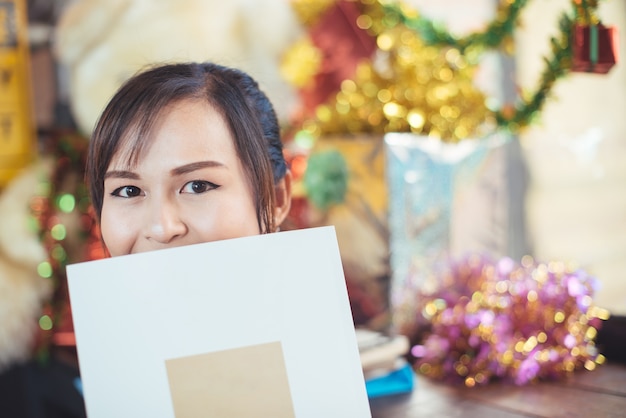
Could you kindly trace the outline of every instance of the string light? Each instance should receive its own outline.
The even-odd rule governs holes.
[[[87,144],[87,139],[75,133],[66,133],[53,138],[50,144],[45,144],[46,154],[54,158],[55,165],[52,176],[41,180],[30,202],[31,223],[48,255],[48,259],[38,265],[37,272],[41,277],[52,281],[54,290],[53,295],[44,307],[38,322],[42,334],[37,352],[40,357],[46,357],[48,348],[53,342],[52,337],[59,327],[68,325],[64,321],[68,306],[65,268],[68,263],[91,260],[104,256],[93,217],[90,212],[90,206],[86,188],[82,181],[84,173],[84,167]]]

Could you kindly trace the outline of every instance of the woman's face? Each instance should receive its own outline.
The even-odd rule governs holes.
[[[111,255],[115,256],[212,241],[260,234],[252,191],[235,150],[233,139],[221,115],[208,104],[200,101],[185,100],[167,107],[154,127],[149,146],[140,157],[136,166],[128,167],[128,149],[120,149],[111,161],[105,177],[101,224],[102,237]]]

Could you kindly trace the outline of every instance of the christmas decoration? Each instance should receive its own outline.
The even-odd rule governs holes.
[[[317,106],[313,117],[300,121],[302,128],[318,138],[328,134],[368,132],[411,132],[429,135],[451,143],[468,137],[481,138],[499,129],[517,133],[536,119],[555,82],[571,71],[607,72],[616,61],[615,28],[606,28],[589,18],[587,24],[581,16],[595,16],[597,1],[574,0],[575,16],[564,12],[559,22],[559,34],[551,39],[551,55],[545,58],[545,67],[533,92],[524,93],[515,103],[504,104],[498,108],[487,106],[488,99],[473,86],[472,77],[483,52],[494,49],[509,54],[513,52],[512,35],[527,0],[500,1],[495,19],[486,25],[485,30],[462,37],[453,36],[441,25],[425,18],[401,2],[357,0],[349,2],[362,13],[350,22],[353,30],[364,29],[376,40],[377,49],[368,60],[364,54],[352,77],[345,78],[337,87],[335,96]],[[310,1],[301,0],[294,3],[301,18],[316,22],[331,6],[329,1],[317,8],[306,8]],[[292,79],[305,72],[302,65],[298,66],[283,67],[283,74]],[[290,55],[305,56],[305,48],[315,47],[312,42],[295,45]],[[307,69],[308,86],[315,85],[310,65]],[[332,55],[327,49],[324,54],[331,59]],[[327,85],[322,89],[327,97]]]
[[[602,74],[606,74],[617,63],[617,29],[613,27],[606,27],[600,21],[595,12],[597,5],[597,0],[576,0],[576,21],[573,28],[572,67],[572,72],[588,72]]]
[[[569,72],[587,72],[606,73],[617,61],[617,41],[615,28],[606,28],[600,24],[596,14],[598,0],[574,0],[574,17],[569,13],[563,13],[559,21],[559,35],[551,38],[551,56],[545,58],[546,65],[534,92],[524,94],[514,106],[506,105],[500,109],[493,109],[498,127],[513,133],[530,124],[536,119],[556,80],[564,76]],[[386,12],[396,14],[402,22],[419,34],[426,44],[456,48],[471,61],[475,61],[486,49],[498,49],[508,54],[512,53],[512,35],[526,0],[501,1],[495,20],[488,24],[485,31],[471,34],[461,38],[455,37],[438,24],[413,13],[406,14],[401,7],[386,5]]]
[[[520,97],[515,105],[507,105],[494,112],[498,126],[512,133],[516,133],[533,122],[539,115],[540,111],[548,97],[550,92],[556,81],[567,74],[571,65],[571,42],[572,20],[568,13],[561,14],[559,22],[560,36],[550,38],[551,50],[551,57],[544,58],[545,67],[540,76],[538,84],[534,92],[525,94]]]
[[[596,279],[584,271],[561,262],[542,263],[525,256],[519,264],[509,258],[494,260],[482,255],[471,255],[450,264],[439,276],[439,285],[433,292],[421,294],[421,315],[432,326],[423,342],[413,347],[411,353],[415,360],[414,366],[417,371],[430,377],[471,386],[486,384],[494,379],[501,379],[521,385],[542,379],[556,379],[561,378],[583,367],[590,370],[605,361],[593,342],[598,330],[610,314],[593,304],[593,294],[597,284]]]
[[[617,63],[617,29],[613,27],[606,27],[600,24],[595,25],[583,26],[576,24],[574,28],[573,39],[574,37],[572,72],[588,72],[602,74],[606,74]]]
[[[452,47],[464,54],[476,55],[484,50],[502,48],[506,42],[505,50],[510,50],[512,39],[512,35],[521,12],[529,0],[512,0],[500,2],[494,20],[486,25],[486,29],[481,32],[471,34],[460,38],[452,35],[440,25],[413,12],[405,13],[403,9],[392,3],[385,6],[388,13],[397,14],[400,21],[413,30],[417,31],[426,44]]]
[[[471,135],[479,136],[490,124],[495,126],[495,122],[485,104],[485,97],[473,84],[474,68],[468,64],[457,48],[444,49],[426,46],[416,33],[400,22],[400,17],[384,8],[380,2],[372,1],[352,2],[353,7],[359,7],[360,14],[350,22],[355,33],[366,31],[376,43],[377,49],[371,57],[358,62],[353,76],[342,80],[332,98],[315,108],[314,117],[305,118],[301,122],[302,128],[316,138],[331,135],[349,133],[360,133],[411,132],[427,134],[452,142]]]
[[[304,177],[304,186],[308,191],[309,199],[320,209],[325,210],[334,204],[338,204],[343,202],[347,191],[348,173],[346,162],[342,154],[334,150],[330,150],[313,154],[309,157],[306,171]]]
[[[65,267],[70,263],[99,259],[106,256],[93,215],[84,178],[84,169],[87,146],[87,139],[73,132],[55,134],[45,146],[44,154],[54,158],[54,166],[50,176],[44,177],[30,203],[33,227],[37,232],[40,241],[48,255],[47,260],[41,262],[37,268],[39,276],[50,281],[53,288],[53,294],[44,307],[42,315],[39,320],[40,332],[38,354],[44,357],[48,353],[47,349],[51,344],[64,345],[73,345],[73,329],[67,289]]]
[[[282,72],[287,79],[293,79],[292,74],[307,74],[308,79],[298,83],[303,110],[306,113],[323,103],[337,90],[343,80],[351,78],[359,61],[370,58],[376,47],[375,39],[368,35],[364,29],[355,24],[360,15],[357,3],[353,1],[324,2],[316,7],[312,7],[312,1],[294,1],[294,8],[302,21],[308,28],[308,36],[293,48],[291,54],[299,57],[310,57],[314,60],[297,60],[287,55],[282,67]],[[311,51],[310,45],[314,46],[317,54]],[[313,74],[312,69],[316,70]]]

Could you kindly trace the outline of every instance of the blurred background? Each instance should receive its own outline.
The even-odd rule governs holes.
[[[124,80],[150,63],[207,60],[238,67],[254,75],[275,105],[283,130],[285,152],[296,180],[292,213],[283,229],[335,225],[356,326],[372,330],[405,334],[416,344],[425,329],[422,296],[441,284],[441,266],[475,255],[544,264],[552,272],[583,270],[595,279],[583,306],[605,322],[596,341],[606,357],[618,359],[625,340],[626,286],[623,278],[626,267],[626,71],[623,64],[626,3],[620,0],[586,1],[407,0],[402,2],[378,0],[213,0],[155,1],[143,0],[0,0],[0,411],[4,417],[84,416],[65,275],[66,264],[104,257],[83,181],[84,156],[94,122],[109,98]],[[559,311],[553,302],[545,302],[536,309]]]

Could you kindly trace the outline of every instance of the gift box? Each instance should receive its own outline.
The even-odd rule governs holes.
[[[582,25],[576,24],[573,30],[573,41],[572,72],[588,72],[592,73],[605,74],[617,63],[618,55],[618,33],[616,27],[607,27],[601,24],[595,25]]]
[[[436,138],[407,133],[387,133],[384,138],[386,149],[386,176],[389,198],[388,202],[390,265],[392,276],[390,284],[390,308],[392,312],[392,323],[400,334],[415,336],[423,325],[419,321],[416,295],[438,286],[440,269],[448,264],[450,258],[472,251],[485,252],[491,254],[507,254],[509,240],[508,183],[504,166],[506,135],[494,135],[488,138],[466,139],[458,143],[446,143]]]
[[[388,289],[389,275],[387,213],[387,191],[384,172],[385,166],[384,144],[381,135],[356,133],[321,137],[307,154],[296,154],[292,151],[288,158],[294,180],[292,205],[287,221],[281,225],[281,230],[306,228],[333,225],[336,230],[355,324],[377,329],[385,328],[388,324]]]

